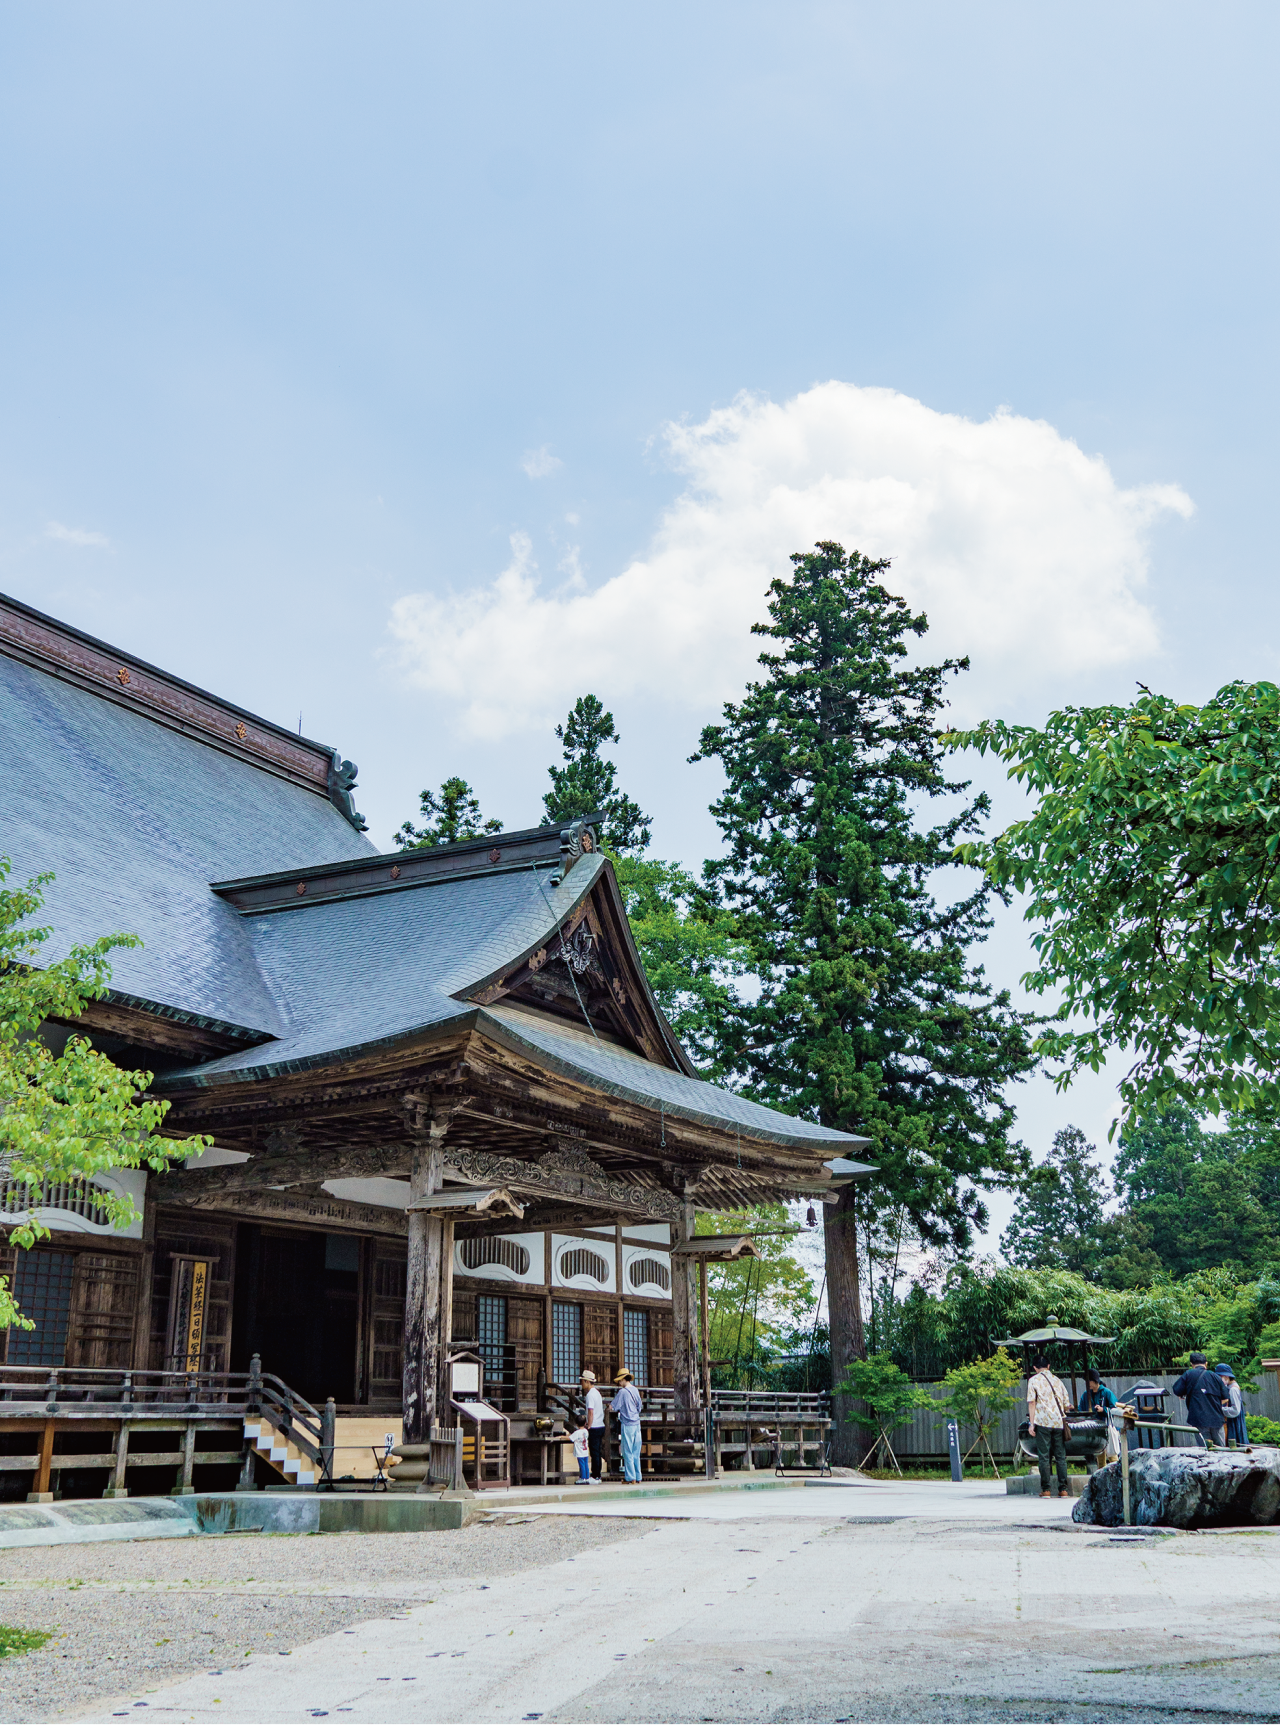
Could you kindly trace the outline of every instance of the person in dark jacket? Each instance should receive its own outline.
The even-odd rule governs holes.
[[[1220,1377],[1208,1369],[1207,1356],[1202,1352],[1192,1352],[1188,1368],[1173,1385],[1172,1393],[1186,1402],[1188,1423],[1200,1431],[1203,1443],[1222,1446],[1224,1442],[1225,1404],[1228,1398],[1227,1389]]]

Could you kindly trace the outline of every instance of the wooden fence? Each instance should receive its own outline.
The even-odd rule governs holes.
[[[899,1459],[945,1459],[948,1453],[946,1421],[939,1416],[920,1412],[891,1433],[892,1446]],[[1018,1403],[1002,1417],[991,1433],[996,1456],[1011,1457],[1015,1448],[1018,1424],[1026,1417],[1026,1382],[1020,1380],[1017,1386]],[[1275,1372],[1262,1372],[1256,1392],[1243,1391],[1244,1411],[1280,1421],[1280,1385]],[[1103,1369],[1101,1378],[1118,1396],[1138,1382],[1171,1389],[1180,1374],[1178,1370],[1153,1373]],[[1173,1396],[1167,1404],[1168,1417],[1180,1420],[1184,1417],[1183,1403]],[[940,1383],[920,1385],[923,1392],[934,1398],[946,1393]],[[962,1430],[962,1447],[967,1449],[972,1433]]]

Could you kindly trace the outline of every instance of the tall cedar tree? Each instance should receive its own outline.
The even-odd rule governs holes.
[[[923,636],[928,624],[878,583],[888,564],[822,541],[811,554],[791,556],[795,575],[770,584],[770,623],[752,628],[778,646],[759,657],[765,676],[703,734],[695,759],[719,758],[727,782],[712,809],[729,851],[705,867],[709,894],[729,910],[762,983],[758,1000],[727,1013],[720,1034],[720,1072],[740,1079],[757,1098],[804,1117],[870,1137],[879,1171],[864,1204],[872,1212],[900,1203],[924,1241],[966,1247],[988,1216],[976,1186],[1011,1183],[1026,1167],[1028,1151],[1010,1136],[1015,1114],[1002,1091],[1034,1066],[1026,1017],[1011,1009],[1007,992],[994,992],[967,952],[990,929],[986,883],[955,904],[939,907],[930,890],[931,874],[951,864],[957,839],[976,830],[988,807],[982,794],[932,828],[920,828],[915,811],[925,799],[964,794],[969,784],[945,780],[935,724],[947,675],[968,667],[967,660],[926,667],[907,666],[906,638]]]
[[[552,789],[543,797],[546,823],[565,823],[593,812],[603,813],[600,841],[613,854],[640,854],[649,846],[651,818],[616,787],[616,765],[601,756],[601,748],[619,741],[612,715],[594,694],[587,694],[576,701],[564,724],[556,726],[556,734],[562,745],[563,766],[548,766]]]
[[[1111,1195],[1102,1170],[1093,1158],[1097,1151],[1078,1127],[1068,1126],[1056,1133],[1045,1161],[1031,1169],[1012,1217],[1000,1240],[1000,1251],[1010,1263],[1023,1268],[1065,1268],[1094,1279],[1098,1243]]]

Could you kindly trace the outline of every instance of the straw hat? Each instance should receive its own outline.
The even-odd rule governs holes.
[[[580,1381],[588,1381],[594,1384],[597,1380],[595,1373],[587,1369],[583,1369],[580,1374]]]
[[[629,1369],[624,1366],[615,1373],[615,1383],[620,1383],[624,1381],[634,1381],[633,1376]]]

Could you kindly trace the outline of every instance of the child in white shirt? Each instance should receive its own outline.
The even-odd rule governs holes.
[[[569,1434],[573,1445],[579,1473],[578,1483],[588,1483],[590,1479],[589,1440],[587,1427],[580,1426]]]

